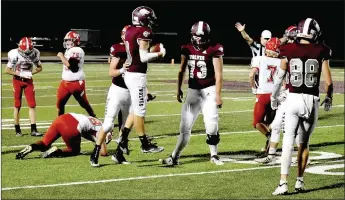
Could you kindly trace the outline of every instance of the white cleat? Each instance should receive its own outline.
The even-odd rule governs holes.
[[[304,182],[298,179],[297,178],[295,185],[295,191],[298,192],[305,190],[304,183]]]
[[[269,156],[262,158],[254,159],[254,161],[262,164],[271,165],[277,164],[277,158],[275,157],[267,157]]]
[[[272,194],[273,195],[283,195],[288,193],[288,187],[287,183],[282,183],[284,184],[279,184],[278,186]]]
[[[212,156],[210,162],[213,163],[217,165],[224,165],[224,162],[221,161],[217,155],[213,155],[215,156]]]

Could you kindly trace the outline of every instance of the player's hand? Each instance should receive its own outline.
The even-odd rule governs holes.
[[[153,100],[157,97],[152,95],[153,94],[148,93],[147,96],[147,102],[148,102]]]
[[[244,31],[245,27],[245,24],[242,25],[241,23],[237,22],[235,25],[235,26],[239,32],[240,32]]]
[[[182,103],[183,95],[183,94],[182,90],[178,90],[177,94],[177,98],[178,102]]]
[[[61,58],[61,57],[65,55],[61,52],[58,52],[57,57]]]
[[[124,63],[122,68],[119,70],[121,74],[124,74],[129,68],[130,64],[128,63]]]
[[[223,101],[222,100],[220,96],[217,96],[216,99],[217,108],[222,108]]]
[[[282,89],[281,87],[280,92],[278,96],[278,101],[281,103],[285,101],[287,97],[288,91],[287,89],[283,88]]]
[[[278,108],[278,100],[273,98],[271,98],[271,106],[272,110],[277,110]]]
[[[324,100],[322,101],[321,106],[324,105],[324,110],[327,112],[331,110],[332,108],[332,98],[331,98],[327,96],[326,96]]]
[[[26,79],[31,79],[32,77],[32,73],[30,72],[21,72],[20,71],[19,76]]]
[[[257,88],[253,88],[252,86],[251,90],[252,88],[252,92],[255,96],[257,93]]]

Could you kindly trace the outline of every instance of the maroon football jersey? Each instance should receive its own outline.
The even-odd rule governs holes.
[[[280,56],[288,58],[288,68],[287,70],[288,74],[288,78],[287,87],[289,90],[289,92],[296,93],[301,93],[319,96],[319,91],[320,77],[322,69],[322,62],[325,60],[329,60],[331,53],[330,48],[325,45],[321,44],[308,44],[290,43],[292,44],[287,44],[280,47]]]
[[[182,45],[181,50],[181,54],[185,56],[188,61],[187,66],[188,64],[189,76],[189,81],[188,79],[189,88],[194,89],[201,89],[206,88],[210,86],[215,85],[215,74],[214,69],[213,62],[212,58],[218,56],[224,56],[223,50],[223,46],[220,44],[213,44],[209,46],[206,50],[197,50],[191,43],[184,45]]]
[[[125,60],[127,57],[127,55],[124,43],[119,43],[111,46],[110,50],[110,54],[111,56],[119,58],[121,60]],[[120,87],[127,89],[127,86],[126,86],[123,78],[124,74],[121,75],[116,77],[113,77],[112,79],[112,83]],[[118,69],[122,68],[122,65],[118,65]]]
[[[127,54],[127,61],[130,65],[128,71],[129,72],[133,72],[146,73],[147,69],[147,63],[142,63],[140,59],[139,48],[139,40],[146,40],[151,41],[153,33],[152,32],[148,27],[140,26],[131,26],[126,30],[125,41],[126,48]]]

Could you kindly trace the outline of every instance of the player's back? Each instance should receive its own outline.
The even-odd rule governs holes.
[[[258,70],[258,84],[257,93],[260,94],[265,94],[272,93],[273,87],[273,78],[276,70],[280,65],[281,62],[279,58],[276,58],[264,56],[257,56],[252,58],[251,67],[253,68],[257,68]]]
[[[142,63],[140,59],[139,48],[139,40],[144,40],[151,41],[153,33],[152,32],[148,27],[140,26],[131,26],[127,28],[125,38],[125,42],[127,54],[127,60],[126,62],[130,64],[128,71],[129,72],[131,72],[146,73],[147,69],[147,63]]]
[[[324,60],[328,60],[331,55],[331,50],[326,46],[322,44],[318,44],[314,43],[308,44],[292,43],[281,46],[280,51],[280,56],[288,58],[288,70],[287,68],[288,76],[288,80],[287,87],[289,88],[289,92],[296,93],[301,93],[319,96],[320,77],[322,69],[322,63]]]
[[[112,45],[112,47],[110,49],[110,55],[114,57],[116,57],[120,59],[120,64],[117,65],[117,69],[118,69],[122,68],[124,60],[127,58],[127,55],[124,43],[119,43]],[[114,77],[112,79],[112,83],[120,87],[128,89],[127,88],[123,78],[124,74],[116,77]]]

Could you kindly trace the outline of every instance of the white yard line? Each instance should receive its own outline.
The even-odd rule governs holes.
[[[258,133],[258,131],[256,130],[252,130],[248,131],[240,131],[230,132],[226,132],[218,133],[221,135],[226,135],[239,134],[243,134]],[[316,129],[320,129],[338,127],[344,127],[343,123],[338,125],[320,126],[316,127]],[[28,145],[15,145],[13,146],[4,146],[0,147],[3,149],[12,148],[26,147]],[[153,138],[158,139],[173,137],[178,137],[178,133],[177,135],[171,136],[166,135],[162,136],[152,136]],[[190,135],[193,137],[198,136],[205,136],[205,133],[200,133],[198,134],[194,134]],[[61,142],[59,143],[52,143],[55,145],[62,145],[66,144]],[[86,142],[81,142],[82,144],[91,143],[90,141],[84,141]],[[135,141],[133,140],[138,140],[138,138],[132,138],[128,140]],[[115,141],[115,140],[116,139],[112,140]]]
[[[42,185],[32,185],[16,187],[12,187],[2,188],[2,191],[12,190],[23,189],[44,188],[51,187],[67,186],[76,185],[95,184],[99,183],[120,182],[125,181],[140,180],[149,179],[162,178],[171,177],[186,176],[199,175],[210,174],[225,173],[236,172],[249,171],[265,169],[276,168],[280,167],[279,165],[277,166],[273,166],[255,167],[251,168],[233,169],[227,170],[209,171],[197,172],[183,173],[167,174],[159,175],[143,176],[133,177],[123,178],[109,179],[93,181],[89,181],[71,182],[54,184]]]

